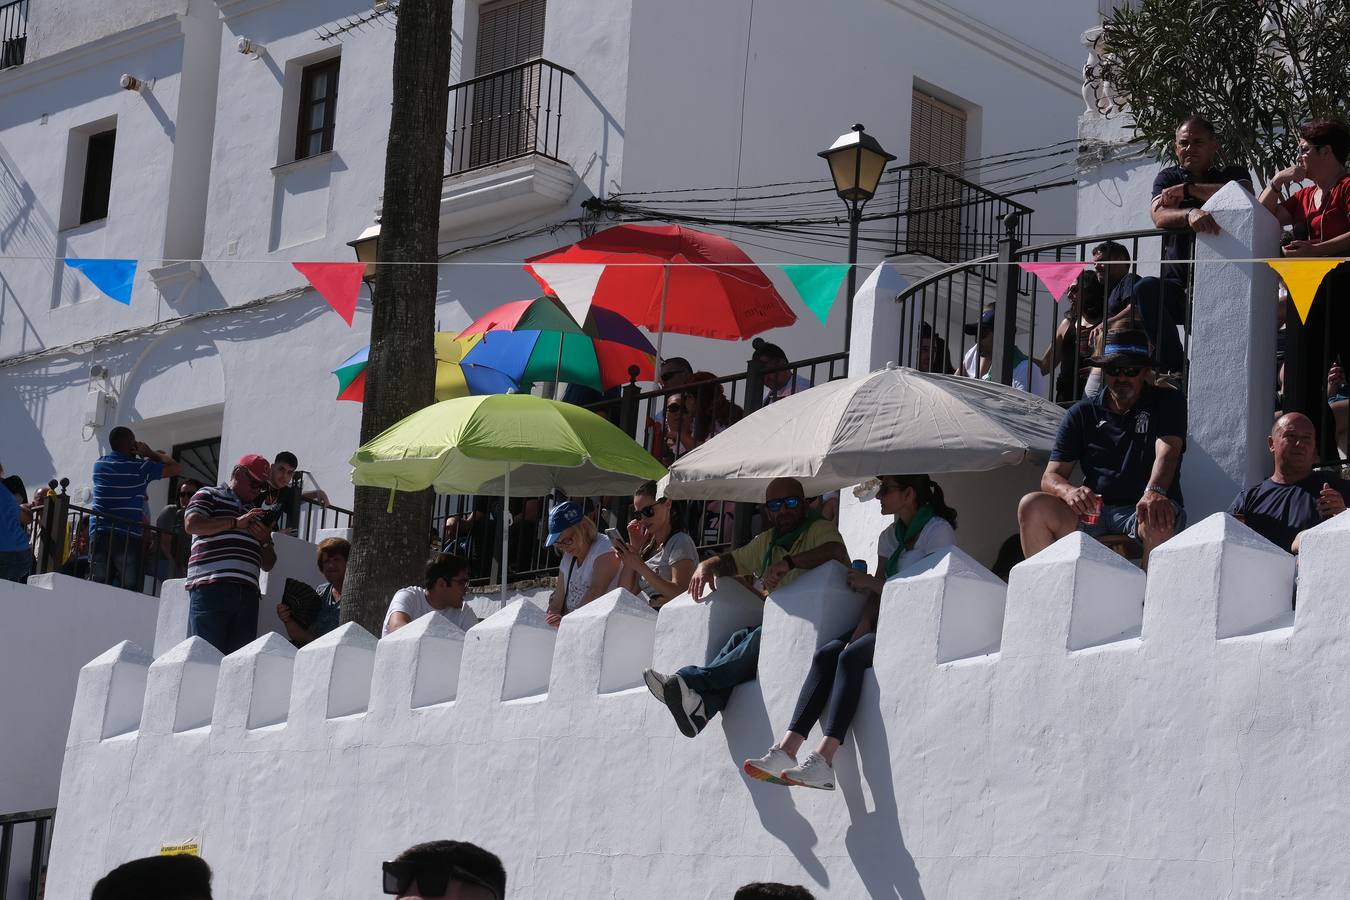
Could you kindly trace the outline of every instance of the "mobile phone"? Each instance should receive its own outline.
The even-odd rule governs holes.
[[[617,528],[607,528],[606,534],[614,547],[626,548],[627,542]]]

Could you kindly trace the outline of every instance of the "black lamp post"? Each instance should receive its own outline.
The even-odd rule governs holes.
[[[863,124],[855,124],[850,131],[839,137],[830,148],[817,154],[828,161],[837,195],[848,205],[850,226],[845,329],[845,352],[850,346],[853,298],[856,287],[856,273],[858,237],[863,205],[874,196],[887,164],[897,158],[887,153],[876,140],[865,132]]]

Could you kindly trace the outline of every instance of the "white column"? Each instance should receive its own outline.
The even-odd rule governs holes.
[[[1263,479],[1270,469],[1270,458],[1265,441],[1273,418],[1276,367],[1275,356],[1277,280],[1274,271],[1263,263],[1226,262],[1230,260],[1268,258],[1278,254],[1280,227],[1276,219],[1239,185],[1230,182],[1204,204],[1223,230],[1218,236],[1197,236],[1192,299],[1188,411],[1188,441],[1182,469],[1182,481],[1189,519],[1192,523],[1216,511],[1226,510],[1239,491]]]

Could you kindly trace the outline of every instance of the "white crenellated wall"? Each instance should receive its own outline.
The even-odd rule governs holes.
[[[432,614],[379,642],[350,623],[298,652],[272,634],[224,659],[193,639],[154,659],[125,642],[84,667],[67,749],[47,897],[81,900],[103,871],[173,841],[198,840],[215,871],[217,896],[375,897],[380,863],[417,840],[470,839],[502,855],[513,898],[727,898],[736,885],[761,878],[806,884],[820,897],[1122,897],[1343,896],[1350,884],[1340,813],[1350,799],[1350,735],[1344,698],[1350,689],[1350,612],[1345,605],[1350,514],[1310,532],[1298,563],[1298,614],[1292,613],[1295,561],[1224,514],[1214,514],[1156,550],[1147,576],[1076,533],[1016,568],[1007,587],[959,549],[927,560],[886,585],[877,651],[851,737],[837,759],[837,793],[794,790],[745,779],[738,763],[761,753],[784,729],[814,649],[851,628],[861,606],[836,562],[806,574],[764,604],[730,581],[701,604],[683,595],[657,613],[618,590],[549,627],[537,605],[518,600],[467,632]],[[662,672],[707,659],[734,630],[763,621],[760,679],[738,687],[727,710],[694,740],[684,739],[639,679],[649,659]]]

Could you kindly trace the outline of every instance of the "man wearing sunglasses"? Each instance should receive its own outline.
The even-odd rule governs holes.
[[[276,561],[270,527],[264,520],[265,510],[250,507],[266,485],[270,469],[268,461],[258,454],[249,454],[240,458],[225,485],[203,487],[193,495],[185,510],[184,530],[193,537],[185,584],[189,597],[189,635],[201,637],[226,655],[253,641],[257,633],[260,570],[271,570]]]
[[[1186,525],[1178,474],[1186,432],[1186,408],[1180,392],[1150,385],[1146,376],[1154,364],[1145,332],[1133,328],[1110,331],[1102,355],[1088,361],[1103,370],[1106,390],[1077,402],[1064,416],[1039,491],[1026,495],[1019,504],[1018,517],[1023,551],[1028,558],[1078,528],[1095,537],[1121,533],[1141,542],[1145,568],[1151,551]],[[1076,462],[1083,468],[1084,483],[1076,487],[1070,480]]]
[[[395,860],[383,863],[383,893],[409,900],[505,900],[506,874],[500,859],[494,854],[471,843],[447,840],[418,844],[404,851]]]
[[[808,508],[801,483],[791,478],[777,478],[768,484],[764,506],[765,514],[772,526],[739,549],[705,560],[696,567],[687,588],[693,600],[700,603],[706,590],[715,589],[717,578],[749,576],[762,586],[761,594],[787,585],[803,572],[835,559],[847,566],[850,561],[844,542],[834,523],[819,516]],[[649,668],[643,678],[652,694],[667,706],[682,734],[694,738],[728,702],[734,686],[756,678],[760,633],[760,626],[735,631],[708,666],[687,665],[670,677]]]

